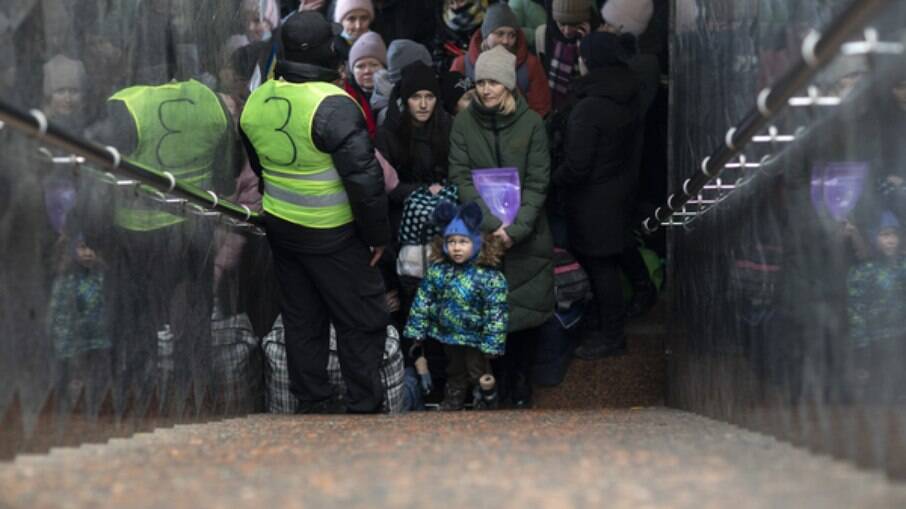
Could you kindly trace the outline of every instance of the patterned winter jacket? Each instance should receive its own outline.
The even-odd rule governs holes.
[[[470,346],[490,355],[504,354],[508,317],[507,298],[508,290],[505,276],[488,261],[491,256],[486,256],[484,248],[477,260],[460,265],[446,259],[437,262],[430,266],[413,302],[404,335],[415,340],[432,338],[446,344]],[[435,248],[434,253],[443,252]]]
[[[900,257],[893,264],[875,260],[864,263],[851,269],[848,279],[848,311],[851,341],[855,347],[866,347],[872,344],[902,338],[906,329],[906,315],[902,308],[906,298],[906,258]]]

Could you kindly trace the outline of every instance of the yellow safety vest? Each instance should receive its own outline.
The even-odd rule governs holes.
[[[136,86],[123,89],[111,97],[108,101],[119,101],[124,104],[133,119],[137,135],[137,147],[127,158],[130,162],[151,171],[171,173],[177,180],[206,189],[210,188],[216,152],[226,133],[228,125],[225,113],[217,95],[206,86],[194,80],[173,82],[158,86]],[[135,231],[149,231],[179,223],[183,218],[162,211],[145,208],[137,204],[116,209],[116,223],[123,227]]]
[[[255,150],[263,170],[264,188],[263,207],[266,212],[287,221],[307,227],[320,229],[335,228],[353,222],[353,213],[342,181],[329,154],[321,151],[314,144],[311,133],[314,116],[321,102],[328,97],[344,95],[350,97],[343,90],[331,84],[322,82],[292,83],[281,80],[268,80],[253,92],[246,104],[239,123]]]

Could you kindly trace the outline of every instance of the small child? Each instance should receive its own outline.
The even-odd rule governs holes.
[[[899,223],[892,212],[884,212],[877,227],[871,231],[871,240],[874,253],[873,257],[851,269],[847,280],[849,329],[855,371],[853,376],[866,397],[879,397],[879,394],[871,394],[886,385],[885,381],[898,367],[886,365],[893,359],[898,359],[906,333],[906,314],[902,311],[906,302],[906,260],[901,251],[901,233]]]
[[[482,211],[476,203],[470,203],[460,208],[443,200],[435,209],[434,220],[443,230],[443,238],[438,237],[432,256],[433,263],[429,268],[416,294],[405,330],[404,335],[419,342],[429,337],[443,343],[447,360],[447,381],[444,398],[440,406],[441,410],[461,410],[466,402],[469,385],[474,385],[491,372],[488,358],[503,355],[508,321],[507,298],[508,291],[505,276],[496,268],[502,255],[502,247],[499,241],[490,237],[483,240],[479,230],[482,219]]]
[[[906,261],[900,251],[900,226],[895,216],[889,212],[884,212],[881,217],[879,226],[871,231],[871,240],[875,255],[864,262],[853,267],[850,271],[847,284],[849,297],[848,306],[851,340],[855,347],[864,347],[876,342],[887,340],[901,336],[906,328],[906,315],[903,311],[906,297]]]
[[[104,378],[104,366],[110,365],[108,358],[112,343],[106,329],[107,325],[103,293],[104,283],[104,263],[93,249],[86,245],[79,234],[73,240],[61,239],[61,246],[66,251],[62,252],[60,271],[53,283],[50,302],[48,329],[53,343],[54,353],[61,366],[60,385],[61,395],[73,402],[82,388]]]

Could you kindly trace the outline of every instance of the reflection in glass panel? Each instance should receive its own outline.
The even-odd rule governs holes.
[[[703,199],[724,201],[690,223],[690,229],[671,232],[675,288],[675,331],[669,390],[671,403],[744,425],[903,476],[904,470],[903,362],[906,358],[906,289],[904,267],[904,159],[906,54],[840,55],[772,123],[773,138],[766,132],[744,150],[745,161],[759,164],[728,167],[721,176],[723,184],[735,184],[735,190],[705,189]],[[671,54],[673,74],[671,188],[676,191],[701,166],[701,160],[724,142],[725,132],[753,108],[759,90],[770,85],[801,57],[801,41],[811,27],[820,30],[850,2],[787,2],[754,0],[728,3],[677,2]],[[903,43],[906,18],[901,5],[894,2],[871,24],[881,41]],[[865,38],[860,30],[852,42]]]

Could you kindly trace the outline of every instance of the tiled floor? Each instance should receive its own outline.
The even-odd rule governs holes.
[[[0,507],[20,508],[345,507],[547,507],[697,507],[806,507],[827,508],[906,507],[906,486],[765,437],[688,413],[656,407],[618,410],[549,410],[410,414],[400,417],[374,416],[257,416],[201,425],[179,426],[105,444],[53,450],[49,455],[21,456],[12,463],[0,463]]]

